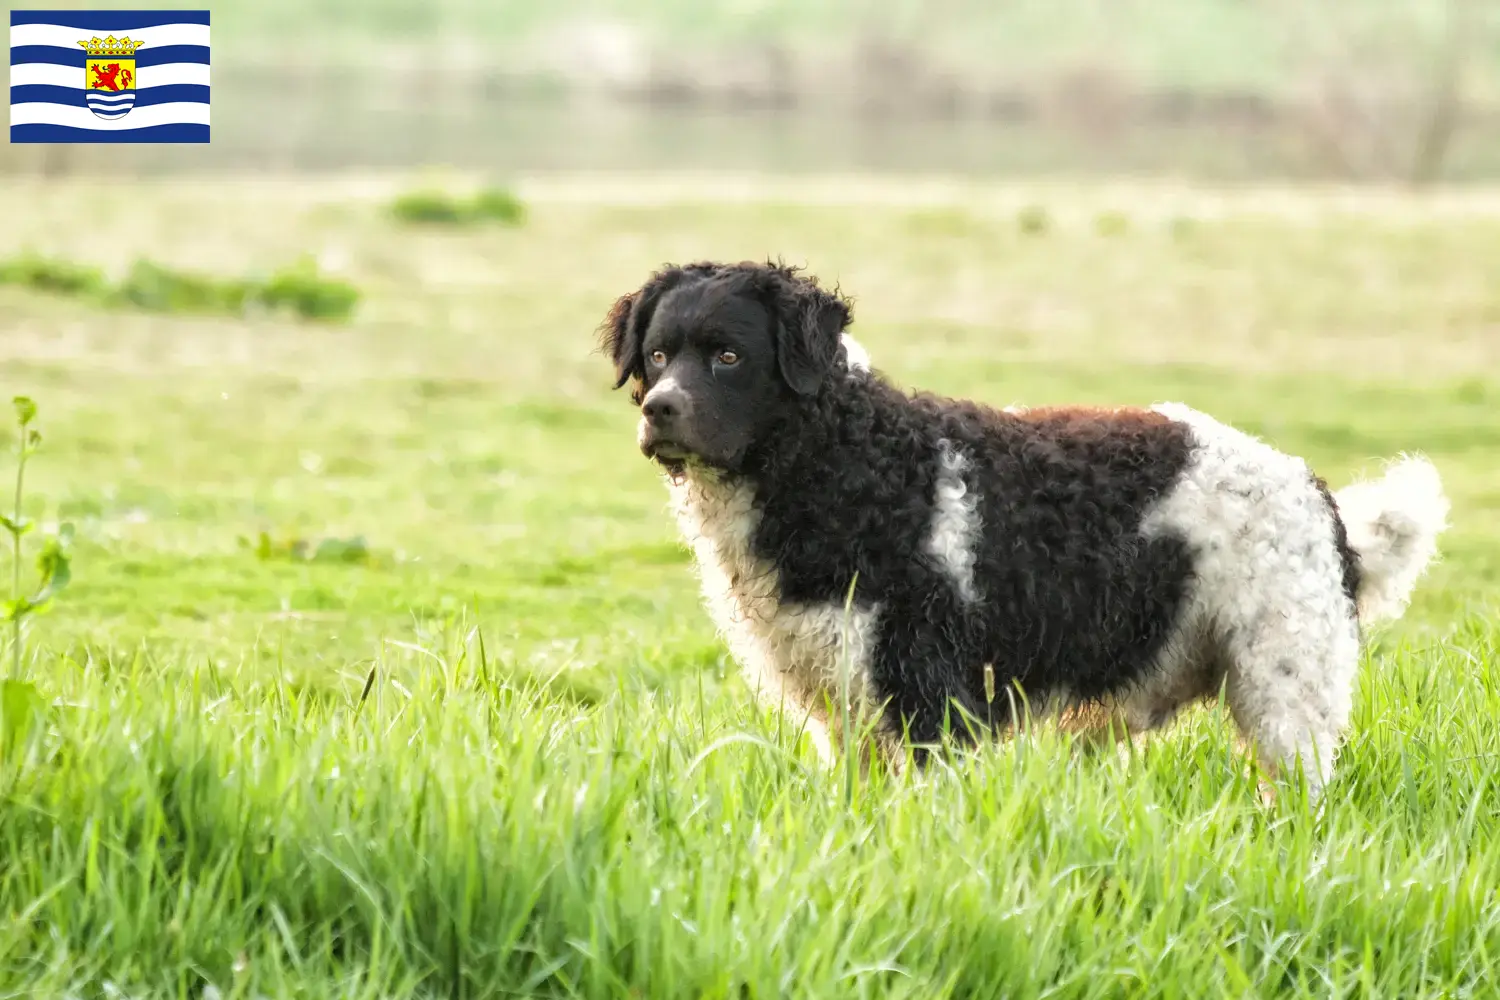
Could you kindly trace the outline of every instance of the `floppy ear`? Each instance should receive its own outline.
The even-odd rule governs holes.
[[[617,389],[632,379],[636,382],[631,391],[632,401],[640,405],[642,384],[645,375],[642,345],[645,332],[661,296],[679,284],[691,273],[701,270],[701,265],[691,265],[686,268],[670,266],[658,271],[638,290],[618,298],[599,328],[600,348],[609,354],[615,366],[616,380],[612,388]]]
[[[632,314],[642,295],[641,290],[621,296],[616,300],[599,329],[600,348],[610,356],[615,368],[616,380],[611,388],[618,389],[632,377],[641,378],[644,374],[641,346],[642,326],[632,323]]]
[[[779,318],[776,340],[778,362],[783,378],[794,391],[805,396],[814,394],[835,363],[842,333],[852,320],[852,310],[847,300],[837,293],[820,289],[814,280],[800,277],[789,269],[778,269],[776,314]]]

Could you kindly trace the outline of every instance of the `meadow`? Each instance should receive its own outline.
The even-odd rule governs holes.
[[[29,181],[0,185],[0,261],[31,252],[93,265],[117,281],[137,258],[225,277],[269,272],[306,253],[362,293],[349,321],[149,311],[0,282],[0,391],[35,399],[42,442],[27,468],[23,512],[40,522],[24,561],[61,521],[74,525],[73,580],[50,611],[31,619],[22,669],[46,710],[0,764],[0,997],[159,997],[1458,997],[1486,995],[1500,976],[1500,623],[1500,281],[1500,196],[1479,190],[1447,194],[848,179],[740,180],[658,176],[521,179],[524,218],[418,225],[388,210],[410,178]],[[1404,450],[1435,461],[1455,506],[1442,554],[1402,621],[1370,638],[1348,741],[1322,812],[1291,794],[1263,806],[1222,711],[1208,705],[1130,758],[1086,754],[1047,729],[917,776],[856,782],[821,768],[792,721],[755,708],[707,620],[656,475],[634,448],[634,413],[594,348],[594,329],[613,300],[664,261],[773,256],[803,264],[855,297],[855,332],[895,381],[995,403],[1187,401],[1305,457],[1336,487]]]

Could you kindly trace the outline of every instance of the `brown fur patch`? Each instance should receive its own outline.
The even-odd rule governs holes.
[[[1122,427],[1157,428],[1172,424],[1171,418],[1153,410],[1139,407],[1069,406],[1016,407],[1005,412],[1012,417],[1034,424],[1059,424],[1082,431],[1090,427],[1117,429]]]

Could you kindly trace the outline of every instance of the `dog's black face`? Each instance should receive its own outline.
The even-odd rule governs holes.
[[[730,281],[710,279],[679,286],[664,295],[642,338],[644,377],[638,440],[643,453],[668,465],[694,457],[711,466],[731,467],[756,436],[757,425],[775,412],[783,388],[776,370],[773,317],[758,300],[740,293]]]
[[[605,322],[601,336],[616,365],[617,387],[634,380],[632,399],[642,407],[637,439],[644,454],[676,472],[689,462],[734,471],[750,448],[798,397],[814,396],[833,367],[841,333],[851,317],[847,303],[786,267],[756,264],[725,265],[706,263],[660,271],[638,291],[619,300]]]

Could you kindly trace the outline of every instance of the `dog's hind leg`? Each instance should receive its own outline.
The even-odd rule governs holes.
[[[1320,615],[1306,605],[1296,608],[1267,607],[1254,620],[1224,636],[1228,666],[1225,689],[1227,704],[1245,740],[1256,747],[1261,763],[1273,777],[1285,777],[1287,768],[1300,762],[1312,801],[1316,801],[1332,777],[1335,757],[1352,709],[1352,698],[1359,660],[1359,639],[1354,619],[1336,609],[1340,601],[1311,602],[1328,606]]]
[[[1351,714],[1360,643],[1347,558],[1340,540],[1340,523],[1320,484],[1302,460],[1285,455],[1257,439],[1179,404],[1162,404],[1155,409],[1192,426],[1197,448],[1181,481],[1153,510],[1143,531],[1175,533],[1189,543],[1194,553],[1194,600],[1224,676],[1226,698],[1238,726],[1271,772],[1282,773],[1288,764],[1301,762],[1312,795],[1319,796],[1331,777],[1337,746]]]

